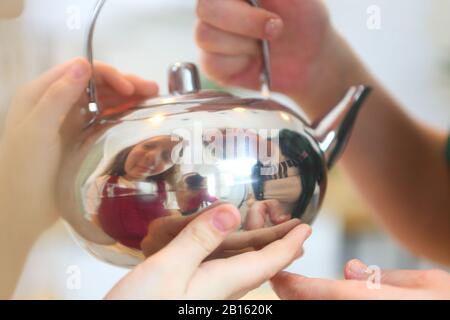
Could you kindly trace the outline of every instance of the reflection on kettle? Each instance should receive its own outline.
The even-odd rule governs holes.
[[[250,200],[248,213],[246,223],[246,229],[251,229],[260,228],[272,224],[278,224],[292,218],[301,218],[316,191],[324,181],[323,167],[322,160],[311,144],[307,137],[288,129],[284,129],[280,131],[278,142],[279,141],[280,160],[278,164],[274,165],[264,166],[259,160],[252,170],[252,186],[254,194],[254,199]]]
[[[101,227],[105,233],[122,244],[131,248],[140,249],[140,243],[146,235],[148,226],[153,220],[170,214],[172,209],[177,209],[175,199],[171,199],[171,193],[166,191],[175,184],[178,167],[172,159],[172,152],[179,142],[174,143],[171,136],[159,136],[142,142],[123,150],[116,155],[104,174],[97,178],[89,189],[87,196],[88,201],[86,209],[93,221]]]
[[[180,210],[183,215],[187,215],[195,213],[200,210],[207,207],[218,200],[215,196],[209,195],[207,187],[207,179],[198,173],[189,173],[184,176],[177,190],[176,194],[177,200]]]
[[[261,98],[241,98],[225,92],[200,89],[199,72],[194,64],[177,63],[169,68],[169,95],[144,101],[109,117],[102,114],[97,100],[95,78],[91,79],[88,90],[90,102],[88,108],[91,121],[85,131],[78,137],[74,148],[63,164],[58,177],[59,205],[63,216],[75,236],[84,247],[99,258],[117,265],[132,267],[167,244],[191,221],[205,209],[222,201],[232,204],[240,210],[242,223],[240,232],[232,234],[214,255],[219,257],[259,248],[282,237],[300,221],[311,224],[317,215],[326,191],[328,173],[344,150],[361,107],[371,90],[362,84],[350,87],[344,99],[322,117],[312,122],[306,121],[299,112],[265,96]],[[96,20],[106,0],[98,0],[90,26],[87,45],[89,61],[93,61],[92,42]],[[270,92],[270,57],[267,44],[263,51],[262,87]],[[250,151],[236,157],[234,151],[241,148]],[[189,162],[179,161],[186,154],[196,161]],[[263,153],[269,145],[270,155]]]

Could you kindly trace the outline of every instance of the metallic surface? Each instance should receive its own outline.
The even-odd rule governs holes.
[[[260,248],[282,237],[300,222],[312,223],[318,213],[326,191],[328,171],[344,149],[359,110],[369,91],[365,86],[352,86],[342,101],[322,119],[310,124],[295,111],[269,99],[243,99],[224,92],[201,90],[195,65],[178,63],[169,69],[169,87],[172,95],[151,99],[121,112],[107,116],[99,114],[78,139],[69,156],[65,159],[58,178],[59,206],[64,218],[73,234],[86,249],[100,259],[116,265],[132,267],[163,247],[181,231],[186,224],[206,209],[224,202],[237,206],[241,214],[240,232],[233,233],[210,258],[224,257]],[[94,14],[93,25],[104,1],[99,1]],[[89,33],[90,44],[94,33]]]
[[[169,93],[175,95],[179,95],[194,94],[200,91],[200,80],[199,73],[196,66],[191,63],[176,63],[171,66],[169,73]]]
[[[263,57],[263,68],[261,76],[261,80],[262,90],[264,92],[270,92],[272,88],[272,84],[271,81],[272,77],[271,72],[271,67],[270,48],[270,44],[268,40],[262,40],[261,42],[261,46]],[[255,7],[260,7],[259,0],[248,0],[249,3]]]

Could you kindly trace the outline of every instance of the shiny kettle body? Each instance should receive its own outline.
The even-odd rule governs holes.
[[[90,102],[86,111],[92,114],[89,124],[64,162],[59,175],[59,205],[64,218],[73,234],[85,248],[99,258],[116,265],[131,267],[139,263],[165,245],[169,235],[176,235],[184,221],[199,214],[208,207],[224,202],[237,206],[241,213],[241,226],[239,231],[246,240],[234,247],[239,252],[267,244],[280,238],[296,225],[296,220],[312,224],[320,208],[326,191],[328,172],[343,151],[360,108],[370,89],[361,85],[350,88],[343,100],[322,119],[311,124],[296,111],[270,99],[270,58],[267,43],[263,43],[265,65],[262,80],[266,95],[260,98],[240,98],[228,93],[201,89],[197,68],[191,63],[176,63],[169,68],[169,95],[155,98],[113,114],[103,114],[97,101],[94,80],[89,87]],[[92,62],[92,38],[95,22],[105,1],[96,6],[89,34],[88,56]]]

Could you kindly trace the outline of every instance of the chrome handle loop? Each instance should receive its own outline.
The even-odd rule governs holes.
[[[94,65],[93,42],[96,24],[101,11],[106,3],[106,0],[98,0],[94,8],[87,31],[86,56],[92,67],[93,74],[88,86],[87,91],[89,99],[89,111],[97,116],[99,115],[100,111],[98,106],[97,91],[94,74]],[[263,69],[261,75],[261,91],[264,96],[267,96],[271,89],[271,78],[270,55],[270,43],[266,40],[262,40],[261,42],[263,58]],[[247,0],[250,4],[256,7],[260,7],[258,0]]]

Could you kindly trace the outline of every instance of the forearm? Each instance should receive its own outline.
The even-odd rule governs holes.
[[[0,249],[2,253],[2,261],[0,265],[0,299],[7,299],[11,298],[20,276],[28,254],[33,244],[39,235],[34,232],[34,226],[27,224],[23,221],[18,221],[13,217],[18,212],[13,212],[10,206],[3,210],[0,216],[0,221],[2,228],[0,239]],[[2,200],[2,205],[5,205]],[[20,224],[25,224],[25,225],[20,226]]]
[[[342,160],[343,167],[372,208],[382,224],[399,240],[416,254],[425,256],[441,263],[450,264],[450,187],[450,178],[445,159],[445,135],[432,132],[410,118],[402,111],[397,102],[386,93],[382,87],[372,83],[375,89],[374,93],[361,113],[345,154]]]
[[[305,108],[313,120],[337,102],[351,85],[364,84],[372,86],[375,90],[362,109],[347,149],[340,163],[375,212],[378,219],[395,237],[417,254],[423,255],[442,263],[450,264],[450,174],[445,159],[445,133],[433,132],[409,117],[402,109],[400,105],[367,70],[343,40],[339,40],[341,48],[330,52],[330,58],[340,62],[326,69],[330,71],[330,76],[320,80],[327,85],[321,87],[323,99],[320,95],[306,99],[297,99]]]
[[[10,299],[20,276],[28,254],[35,241],[44,230],[51,224],[50,220],[41,217],[46,217],[47,215],[41,214],[43,210],[42,203],[38,199],[34,199],[32,194],[26,194],[26,190],[18,191],[14,180],[11,176],[11,168],[5,158],[0,155],[0,203],[2,207],[0,214],[0,223],[2,230],[0,233],[0,250],[2,257],[0,265],[0,299]],[[0,154],[4,151],[0,145]]]

